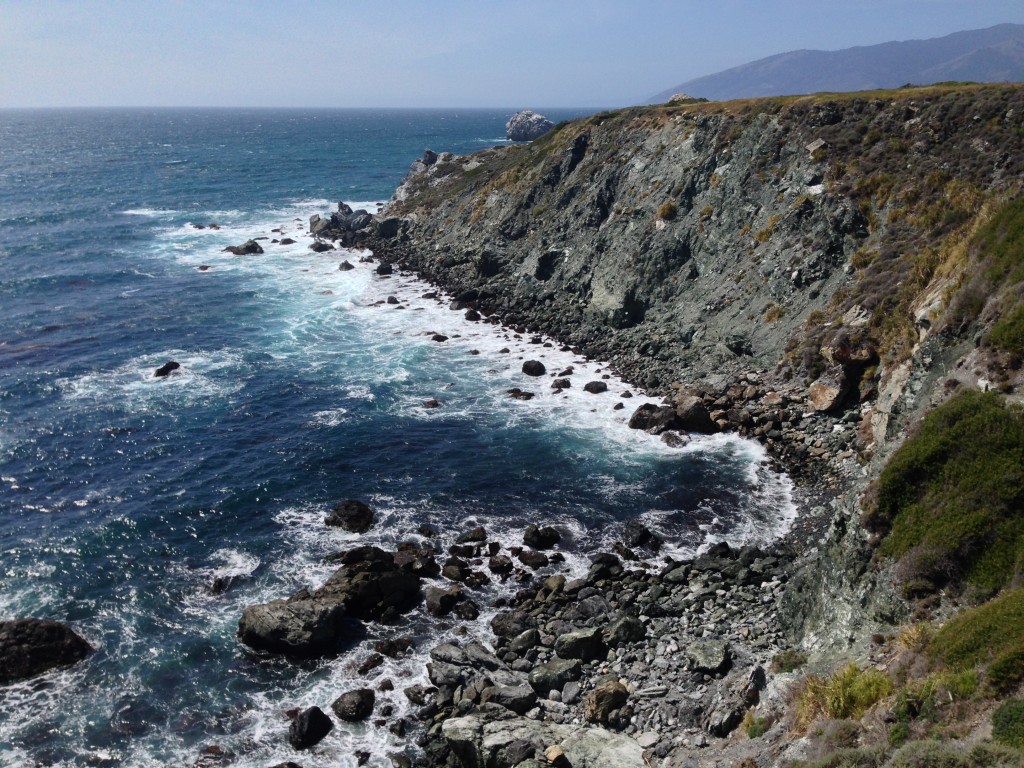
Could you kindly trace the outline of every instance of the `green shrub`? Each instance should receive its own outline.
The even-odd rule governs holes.
[[[997,661],[1024,650],[1024,588],[1016,588],[985,604],[963,612],[942,627],[928,645],[926,651],[929,656],[939,660],[956,670],[965,670]]]
[[[884,673],[873,669],[862,670],[855,664],[851,663],[826,678],[813,675],[807,677],[797,702],[796,713],[798,727],[805,727],[818,718],[823,716],[833,719],[848,719],[860,717],[872,706],[893,692],[892,682]]]
[[[992,737],[999,743],[1018,748],[1024,747],[1024,700],[1015,699],[1004,702],[992,715]]]
[[[1017,688],[1024,679],[1024,647],[1018,647],[1010,650],[998,657],[989,667],[987,674],[987,681],[993,690],[999,694],[1004,695]]]
[[[881,746],[862,749],[845,749],[836,751],[819,760],[805,763],[797,763],[804,768],[881,768],[885,763],[887,756],[887,750]]]
[[[672,200],[668,200],[659,206],[656,213],[657,217],[666,221],[674,219],[676,217],[678,210],[677,204]]]
[[[888,734],[888,744],[895,747],[903,744],[910,738],[910,728],[908,724],[904,722],[899,722],[892,726]]]
[[[795,649],[787,649],[774,656],[772,660],[772,668],[774,671],[786,673],[792,672],[806,664],[807,660],[807,655]]]
[[[987,344],[1009,353],[1019,355],[1024,354],[1024,303],[1019,303],[1000,318],[990,329],[985,340]]]
[[[880,554],[902,559],[901,581],[929,580],[937,586],[961,581],[992,592],[1010,583],[1024,564],[1024,434],[1024,412],[1018,407],[1005,405],[1001,396],[966,390],[926,416],[918,432],[894,454],[878,480],[875,503],[866,505],[865,524],[877,532],[888,533],[879,550]]]

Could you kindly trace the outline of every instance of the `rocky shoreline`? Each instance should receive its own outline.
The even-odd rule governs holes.
[[[588,574],[575,580],[561,572],[557,529],[532,525],[524,533],[524,545],[506,551],[482,529],[463,532],[446,553],[435,549],[437,532],[423,529],[393,552],[362,546],[336,556],[343,566],[322,587],[244,611],[238,637],[254,649],[295,656],[331,655],[361,642],[360,621],[402,624],[405,611],[421,611],[458,622],[445,640],[429,650],[428,686],[416,685],[403,691],[412,708],[409,717],[396,717],[391,705],[374,712],[373,689],[352,689],[332,703],[337,718],[371,719],[411,742],[409,750],[388,755],[395,766],[703,765],[706,757],[750,753],[750,740],[735,736],[748,711],[762,702],[762,717],[778,721],[787,677],[773,669],[773,660],[793,646],[796,618],[785,615],[787,586],[806,554],[814,552],[834,514],[828,506],[857,470],[854,446],[860,420],[815,408],[808,394],[761,371],[746,371],[720,389],[675,386],[660,406],[638,407],[629,424],[673,443],[687,440],[687,432],[734,432],[762,443],[781,471],[789,471],[801,488],[804,511],[785,538],[766,548],[733,548],[723,542],[685,563],[658,554],[660,539],[636,521],[625,526],[611,551],[591,554]],[[320,708],[293,713],[292,746],[310,748],[326,734]],[[372,512],[352,499],[340,505],[326,522],[360,532],[372,525]],[[319,229],[352,247],[380,241],[366,233],[390,226],[384,216],[348,235]],[[496,324],[502,321],[492,309],[469,295],[453,300],[450,308]],[[386,277],[409,266],[375,252],[377,274]],[[414,638],[401,636],[393,643],[378,644],[377,654],[406,654]],[[503,583],[503,594],[490,605],[480,587]],[[353,718],[346,697],[370,702]],[[486,630],[476,618],[496,611]],[[529,326],[512,325],[514,333],[531,333]],[[566,373],[542,372],[548,379]],[[361,764],[373,756],[356,755]]]

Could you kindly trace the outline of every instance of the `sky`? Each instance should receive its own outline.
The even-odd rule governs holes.
[[[897,40],[929,38],[1006,22],[1024,23],[1024,0],[441,0],[287,0],[0,0],[0,108],[82,106],[440,107],[609,107],[633,104],[684,81],[781,52],[806,48],[830,50]]]

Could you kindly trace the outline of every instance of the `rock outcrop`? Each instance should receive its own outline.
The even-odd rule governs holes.
[[[0,686],[39,675],[56,668],[72,665],[86,658],[93,650],[90,644],[65,624],[54,621],[28,618],[0,622]]]
[[[523,110],[512,116],[506,124],[506,131],[508,139],[515,141],[531,141],[538,138],[546,133],[555,125],[545,117],[530,110]]]

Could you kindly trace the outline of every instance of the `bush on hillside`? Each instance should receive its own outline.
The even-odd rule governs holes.
[[[998,395],[971,391],[959,394],[926,416],[919,429],[891,458],[874,488],[874,499],[865,502],[865,526],[884,536],[879,554],[900,559],[899,577],[920,591],[925,584],[936,588],[963,581],[990,593],[1010,584],[1024,567],[1024,410],[1008,405]]]
[[[1013,747],[1019,748],[1024,747],[1024,700],[1015,699],[1006,701],[993,713],[992,722],[992,736],[998,742]]]

